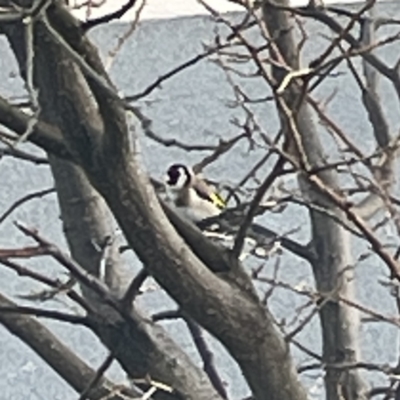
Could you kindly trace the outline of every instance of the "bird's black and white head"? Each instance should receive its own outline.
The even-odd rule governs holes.
[[[178,191],[184,189],[190,185],[194,175],[193,171],[188,167],[182,164],[173,164],[168,168],[165,180],[167,185],[172,189]]]

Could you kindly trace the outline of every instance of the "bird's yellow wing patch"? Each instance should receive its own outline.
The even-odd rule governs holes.
[[[211,193],[210,196],[210,198],[215,205],[220,208],[224,208],[226,207],[226,203],[225,202],[222,198],[218,193]]]

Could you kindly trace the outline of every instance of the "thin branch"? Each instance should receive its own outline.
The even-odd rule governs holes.
[[[283,281],[279,281],[263,276],[259,276],[254,279],[260,282],[264,282],[270,285],[288,290],[299,295],[308,297],[312,302],[317,303],[319,310],[325,304],[330,301],[335,302],[340,302],[344,303],[350,307],[354,308],[371,317],[377,320],[382,321],[400,328],[400,318],[384,315],[380,313],[348,299],[338,294],[338,287],[327,293],[316,292],[310,289],[304,288],[297,288],[290,284]],[[291,341],[293,338],[293,331],[289,336]],[[310,318],[316,313],[312,312],[309,316]],[[298,333],[297,327],[294,332]]]
[[[398,25],[400,24],[400,20],[392,18],[391,18],[380,17],[375,19],[376,29],[377,29],[382,26],[387,25]],[[335,13],[338,15],[345,16],[352,18],[354,15],[354,13],[348,10],[332,6],[325,7],[327,11]],[[357,20],[357,24],[358,22],[361,26],[361,30],[363,27],[366,21],[368,21],[368,17],[360,17]]]
[[[13,146],[8,143],[7,144],[8,147],[4,148],[0,148],[0,159],[4,156],[9,156],[25,161],[31,162],[37,165],[48,165],[49,163],[47,158],[34,155],[19,149],[13,148]],[[1,141],[4,142],[3,138]]]
[[[162,83],[191,66],[194,66],[195,64],[220,50],[231,46],[231,44],[226,44],[224,45],[217,46],[208,49],[202,53],[198,54],[190,59],[167,72],[158,77],[157,79],[146,88],[137,94],[125,97],[125,101],[132,102],[137,101],[142,98],[147,96],[155,90],[155,89],[160,88]]]
[[[127,0],[129,1],[118,10],[114,12],[108,14],[82,23],[81,27],[84,32],[86,32],[94,27],[111,21],[117,19],[119,19],[132,8],[135,4],[137,0]]]
[[[48,152],[53,154],[61,158],[69,160],[73,160],[73,157],[66,145],[61,132],[58,127],[52,126],[46,123],[39,121],[34,127],[32,134],[28,138],[31,142]],[[27,128],[31,117],[22,111],[17,107],[13,106],[4,98],[0,96],[0,123],[19,135],[23,135]]]
[[[292,339],[291,344],[295,345],[295,346],[309,356],[318,360],[322,361],[322,356],[314,352],[306,347],[298,341],[296,339]]]
[[[337,37],[333,39],[331,43],[322,55],[321,55],[314,61],[310,62],[310,66],[316,67],[322,64],[340,43],[352,29],[355,24],[360,17],[367,11],[374,6],[376,0],[367,0],[360,10],[355,13],[350,19],[350,20],[345,28],[342,28]]]
[[[247,231],[251,224],[253,219],[256,214],[257,209],[265,194],[268,189],[272,184],[278,176],[282,175],[283,168],[286,160],[282,157],[280,157],[271,172],[266,178],[262,184],[258,189],[251,203],[247,213],[238,231],[232,251],[234,257],[239,257],[242,251]]]
[[[285,152],[279,151],[280,155],[287,161],[291,163],[293,167],[304,173],[311,184],[315,186],[318,191],[325,196],[336,206],[344,212],[346,216],[361,232],[371,245],[373,249],[389,268],[392,277],[400,281],[400,264],[385,248],[365,221],[357,212],[354,208],[354,204],[341,194],[337,193],[335,189],[325,184],[320,177],[309,173],[308,162],[306,158],[300,165],[295,159]],[[291,111],[282,99],[281,104],[288,120],[295,137],[301,138],[297,124]],[[302,153],[303,157],[306,155]]]
[[[52,279],[45,276],[35,271],[33,271],[13,261],[4,258],[0,258],[0,263],[16,272],[19,276],[26,276],[44,284],[55,289],[59,292],[65,292],[67,296],[78,304],[86,311],[89,313],[96,314],[92,308],[87,301],[70,287],[70,280],[66,283],[61,282],[57,279]]]
[[[329,299],[327,298],[320,302],[319,302],[317,307],[314,307],[308,315],[302,319],[301,323],[293,330],[284,337],[287,342],[291,342],[296,335],[301,332],[308,323],[310,323],[314,316],[318,315],[318,314],[323,306],[327,303]]]
[[[48,310],[31,307],[20,306],[10,307],[6,307],[0,306],[0,313],[12,313],[29,315],[33,315],[37,317],[42,317],[46,318],[53,319],[74,324],[83,325],[89,327],[90,325],[89,320],[87,317],[68,314],[54,310]]]
[[[318,204],[312,202],[301,200],[303,199],[290,195],[281,199],[280,198],[280,202],[292,202],[306,207],[310,210],[315,211],[331,219],[340,225],[348,231],[357,237],[361,238],[365,238],[364,236],[350,225],[349,222],[338,216],[327,208]]]
[[[268,151],[246,174],[232,189],[228,195],[226,201],[228,203],[230,199],[237,191],[240,188],[246,184],[246,182],[255,177],[258,170],[266,163],[273,153],[272,151]]]
[[[219,143],[215,148],[212,154],[209,155],[195,165],[193,167],[194,172],[198,173],[204,169],[208,165],[212,163],[216,160],[222,155],[227,152],[236,144],[242,139],[248,137],[248,133],[243,133],[227,141],[221,139]]]
[[[74,260],[69,257],[66,253],[62,252],[59,248],[42,237],[35,229],[29,228],[17,222],[16,226],[27,236],[31,237],[39,244],[38,248],[42,250],[42,254],[50,255],[68,270],[74,277],[94,291],[109,305],[118,312],[124,314],[118,301],[110,292],[106,285],[94,276],[90,274]]]
[[[343,362],[339,363],[317,363],[305,365],[297,369],[299,373],[301,373],[312,370],[319,369],[330,369],[343,370],[360,369],[364,369],[372,371],[378,371],[389,375],[396,373],[395,369],[390,367],[389,365],[380,365],[372,363],[362,362]]]
[[[16,2],[11,2],[11,7],[5,12],[3,12],[3,8],[0,13],[0,22],[14,22],[21,21],[25,22],[27,20],[36,18],[43,12],[48,8],[52,1],[53,0],[37,0],[32,2],[31,7],[24,7],[18,6]]]
[[[270,1],[267,4],[275,8],[317,20],[329,27],[333,31],[339,34],[343,33],[343,27],[333,18],[326,13],[314,7],[309,7],[294,8],[280,5]],[[363,58],[394,84],[398,96],[400,99],[400,77],[398,72],[394,69],[389,67],[374,55],[368,52],[360,54]],[[358,49],[362,47],[361,41],[356,40],[348,31],[343,35],[341,35],[342,39],[346,41],[354,49]]]
[[[115,48],[109,51],[107,59],[105,62],[105,68],[108,72],[116,56],[128,38],[133,34],[137,27],[142,12],[146,3],[146,0],[141,0],[141,3],[135,13],[135,17],[130,24],[129,28],[122,36],[118,38]]]
[[[307,94],[307,101],[313,108],[316,112],[321,121],[328,126],[359,159],[364,159],[365,157],[363,153],[360,150],[351,140],[340,128],[321,108],[318,103],[314,98]]]
[[[347,218],[359,229],[371,245],[373,249],[376,253],[384,262],[388,266],[393,278],[400,280],[400,263],[394,259],[392,255],[385,249],[380,241],[365,221],[359,216],[357,212],[353,210],[354,205],[330,187],[325,184],[320,178],[314,175],[307,175],[310,182],[316,185],[321,192],[328,196],[329,199],[346,214]]]
[[[46,11],[53,1],[51,0],[39,0],[33,2],[30,14],[22,20],[24,27],[26,50],[26,85],[33,114],[29,119],[24,133],[12,144],[12,148],[16,148],[21,143],[25,142],[34,131],[35,127],[38,123],[41,110],[38,97],[38,90],[34,85],[34,60],[35,56],[34,47],[34,38],[33,27],[35,19],[37,18]]]
[[[23,248],[0,248],[0,259],[15,258],[29,258],[42,255],[48,255],[48,250],[42,246],[27,246]]]
[[[143,130],[145,135],[149,138],[162,145],[168,147],[175,147],[189,152],[192,151],[211,151],[215,150],[216,146],[215,145],[193,144],[188,144],[180,141],[174,138],[170,139],[163,138],[154,132],[151,128],[151,120],[146,117],[140,110],[139,108],[136,108],[136,115],[140,121]]]
[[[87,383],[94,376],[95,372],[71,350],[66,346],[48,329],[36,318],[30,316],[17,313],[0,313],[0,323],[4,325],[11,333],[17,337],[32,349],[74,389],[79,393],[86,387]],[[91,393],[91,399],[102,399],[113,391],[113,383],[105,378],[95,387]],[[111,400],[127,400],[127,394],[134,398],[138,393],[125,387],[107,399]],[[15,304],[0,294],[0,305],[4,307],[15,307]]]
[[[127,308],[130,307],[133,302],[140,291],[140,288],[144,282],[149,276],[149,275],[145,268],[142,268],[138,273],[132,280],[121,301],[122,302],[122,306]]]
[[[97,386],[104,374],[111,365],[114,359],[114,357],[111,352],[109,354],[100,366],[90,382],[88,384],[84,391],[81,394],[78,400],[85,400],[87,399],[89,394],[92,390],[93,388]]]
[[[179,310],[170,310],[166,311],[162,311],[152,315],[152,321],[155,322],[166,320],[170,320],[183,318],[182,312]]]
[[[47,189],[31,193],[21,198],[11,205],[0,217],[0,224],[3,223],[6,218],[14,211],[23,204],[33,199],[42,197],[55,192],[55,188],[49,188],[51,189]]]
[[[222,398],[226,399],[228,398],[226,390],[222,380],[217,371],[216,367],[214,363],[214,358],[213,354],[209,348],[203,336],[201,329],[191,318],[185,317],[184,319],[192,336],[194,342],[200,355],[203,362],[203,368],[210,380],[214,387],[221,396]]]

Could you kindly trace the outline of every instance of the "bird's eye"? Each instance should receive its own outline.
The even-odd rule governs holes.
[[[169,182],[173,184],[176,183],[180,175],[179,171],[175,168],[170,168],[167,174],[169,178]]]

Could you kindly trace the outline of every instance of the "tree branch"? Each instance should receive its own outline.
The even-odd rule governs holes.
[[[53,288],[61,292],[66,290],[66,294],[70,299],[74,301],[78,304],[85,310],[89,313],[94,314],[94,311],[90,305],[76,292],[69,287],[69,281],[66,285],[58,280],[51,279],[35,271],[31,271],[31,270],[18,264],[13,261],[4,258],[0,258],[0,263],[16,272],[21,276],[26,276]]]
[[[285,161],[284,157],[280,157],[271,172],[260,186],[251,202],[247,213],[238,231],[233,248],[232,252],[233,252],[234,257],[238,257],[243,249],[244,240],[246,236],[247,231],[251,224],[253,219],[256,214],[257,209],[260,203],[266,192],[272,184],[276,178],[282,174]]]
[[[0,313],[0,321],[10,332],[18,337],[38,354],[51,367],[79,393],[83,391],[87,385],[87,382],[92,380],[96,373],[73,352],[63,344],[45,327],[35,319],[29,316],[12,313]],[[98,400],[112,393],[113,384],[103,377],[101,380],[88,394],[89,399],[94,400]],[[126,400],[126,396],[133,396],[137,393],[125,387],[121,394],[113,395],[109,400]],[[4,296],[0,294],[0,307],[15,307],[16,305]]]
[[[90,326],[89,318],[80,316],[65,313],[54,310],[50,310],[42,309],[31,307],[15,306],[9,307],[4,306],[0,306],[0,313],[6,313],[21,314],[32,315],[38,317],[42,317],[70,323],[80,325],[86,326]]]
[[[205,340],[202,334],[201,329],[197,324],[188,317],[184,319],[186,323],[201,357],[203,362],[203,368],[213,385],[224,400],[228,398],[226,390],[224,385],[216,369],[214,362],[214,357]]]
[[[38,121],[34,127],[31,135],[29,135],[29,140],[36,145],[50,153],[54,154],[61,158],[70,160],[73,158],[64,141],[61,133],[58,128],[49,125],[43,122]],[[19,135],[23,135],[30,123],[30,116],[21,111],[17,108],[10,105],[4,98],[0,96],[0,123],[15,132]]]
[[[85,33],[86,32],[90,29],[99,25],[104,24],[116,19],[119,19],[132,8],[133,8],[137,0],[128,0],[126,4],[125,4],[118,10],[114,12],[108,14],[82,23],[82,29]]]
[[[47,189],[31,193],[23,197],[18,200],[7,209],[0,217],[0,224],[14,211],[23,204],[31,200],[31,199],[40,198],[47,195],[47,194],[54,193],[55,189],[53,188],[49,188],[51,189]]]
[[[101,380],[104,375],[104,374],[111,365],[114,359],[114,358],[111,352],[103,362],[98,369],[96,373],[88,384],[84,391],[81,394],[78,400],[86,400],[88,396],[88,395],[91,391]]]

